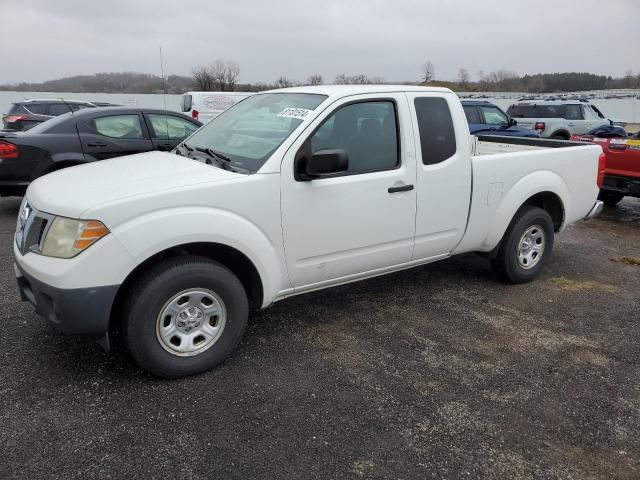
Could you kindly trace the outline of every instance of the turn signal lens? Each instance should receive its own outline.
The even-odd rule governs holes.
[[[48,231],[43,243],[42,250],[43,255],[61,258],[72,258],[109,233],[107,227],[99,221],[95,220],[78,220],[61,217],[56,217]]]

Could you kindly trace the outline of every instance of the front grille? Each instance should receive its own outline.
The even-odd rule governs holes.
[[[54,217],[51,215],[37,210],[33,208],[26,202],[21,210],[16,233],[16,242],[19,250],[23,255],[29,252],[40,253],[42,241]]]

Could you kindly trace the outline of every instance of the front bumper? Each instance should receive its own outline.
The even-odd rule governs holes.
[[[17,264],[14,264],[16,277],[22,301],[28,301],[36,308],[36,313],[45,319],[55,328],[63,333],[102,336],[108,331],[109,320],[113,303],[119,286],[115,285],[90,288],[84,288],[64,289],[51,286],[36,279]]]
[[[588,219],[592,218],[598,215],[602,212],[604,205],[603,201],[597,199],[589,213],[586,215],[585,220]]]

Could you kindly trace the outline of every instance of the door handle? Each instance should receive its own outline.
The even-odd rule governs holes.
[[[414,185],[410,184],[406,185],[405,185],[393,187],[389,187],[388,190],[389,193],[394,193],[401,192],[410,191],[414,189]]]
[[[90,147],[103,147],[107,146],[107,144],[103,142],[89,142],[87,145]]]

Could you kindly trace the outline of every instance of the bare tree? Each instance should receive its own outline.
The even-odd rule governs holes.
[[[191,71],[198,89],[205,91],[233,91],[236,86],[240,71],[239,65],[233,61],[219,59],[208,65],[196,67]]]
[[[226,65],[224,60],[218,59],[209,65],[209,68],[214,81],[215,86],[217,91],[226,91]]]
[[[323,79],[322,75],[316,73],[312,75],[307,79],[306,84],[314,86],[318,85],[322,85],[323,81]]]
[[[285,88],[292,87],[295,83],[284,76],[280,76],[275,82],[275,87],[278,88]]]
[[[358,85],[367,84],[373,84],[384,83],[384,80],[380,77],[376,77],[370,78],[364,74],[351,75],[339,74],[334,78],[334,84],[341,85],[345,85],[354,84]]]
[[[428,61],[423,65],[422,69],[423,75],[423,83],[427,83],[431,82],[434,78],[435,74],[435,68],[432,62]]]
[[[458,81],[462,86],[466,86],[469,82],[470,78],[468,71],[464,68],[460,68],[458,74]]]
[[[192,69],[192,74],[196,85],[196,89],[202,91],[210,91],[214,89],[215,85],[215,81],[210,70],[209,66],[197,66]]]
[[[225,76],[224,74],[226,90],[230,91],[234,91],[236,86],[237,80],[239,76],[240,71],[240,67],[237,63],[233,61],[227,60],[225,63]]]

